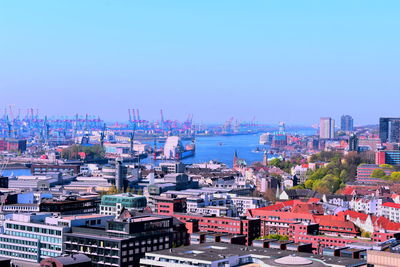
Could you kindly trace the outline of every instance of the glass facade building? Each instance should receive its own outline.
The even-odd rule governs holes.
[[[117,216],[121,212],[123,208],[132,211],[140,211],[147,207],[147,202],[146,197],[142,196],[135,195],[128,193],[123,194],[113,195],[106,195],[102,197],[100,207],[100,213],[106,215],[112,215]]]
[[[43,223],[38,223],[22,222],[10,220],[6,220],[4,224],[4,233],[0,235],[0,255],[8,258],[28,261],[33,262],[39,262],[45,258],[50,257],[56,257],[62,255],[62,234],[66,231],[66,227],[47,225]]]

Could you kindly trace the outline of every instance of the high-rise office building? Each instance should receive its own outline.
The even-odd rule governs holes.
[[[349,140],[349,151],[358,151],[358,138],[354,133],[350,135]]]
[[[348,132],[352,132],[354,129],[353,125],[354,121],[352,117],[353,116],[347,115],[343,115],[341,118],[341,131]]]
[[[335,137],[335,122],[332,118],[328,117],[321,117],[320,120],[319,135],[321,139],[331,139]]]
[[[400,142],[400,118],[380,118],[379,127],[379,133],[381,141],[381,142],[398,143]]]

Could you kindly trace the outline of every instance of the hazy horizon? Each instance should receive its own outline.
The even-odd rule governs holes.
[[[399,97],[400,37],[397,33],[400,25],[398,14],[400,1],[377,2],[373,1],[205,1],[44,1],[1,1],[0,6],[0,109],[12,105],[24,115],[26,108],[38,108],[41,115],[55,116],[93,113],[108,121],[128,121],[127,108],[139,108],[142,119],[158,120],[161,108],[166,119],[184,120],[190,114],[194,114],[194,122],[221,123],[233,117],[241,121],[254,121],[274,125],[283,120],[289,125],[301,125],[308,126],[318,124],[320,117],[334,117],[338,126],[341,114],[353,115],[355,125],[377,124],[381,116],[400,116],[395,110]]]

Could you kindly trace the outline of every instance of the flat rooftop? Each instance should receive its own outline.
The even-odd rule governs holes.
[[[84,219],[99,218],[110,217],[110,215],[93,214],[85,214],[81,215],[77,215],[63,216],[61,216],[57,218],[68,220],[80,219]]]
[[[209,262],[218,261],[224,258],[237,255],[240,256],[250,255],[254,258],[256,258],[265,263],[272,264],[269,266],[290,266],[285,264],[283,265],[274,262],[274,260],[288,256],[295,256],[305,258],[310,260],[314,263],[306,266],[313,267],[318,267],[335,265],[336,266],[360,266],[366,263],[364,260],[356,259],[319,255],[315,255],[311,253],[305,253],[274,249],[252,247],[222,243],[204,243],[202,244],[192,245],[188,246],[146,253],[146,255],[156,255],[166,257],[170,257],[185,258],[189,259],[207,261]],[[296,265],[300,267],[304,265]]]

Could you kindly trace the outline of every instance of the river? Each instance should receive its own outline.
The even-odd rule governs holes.
[[[209,137],[199,136],[201,137],[196,137],[196,152],[194,156],[182,160],[183,162],[188,164],[195,163],[201,163],[214,160],[227,164],[228,166],[232,166],[234,153],[237,152],[239,158],[244,159],[249,164],[254,162],[263,160],[263,152],[255,152],[257,147],[261,150],[268,147],[259,144],[259,138],[261,134],[254,134],[252,135],[215,136]],[[30,169],[15,169],[13,170],[7,170],[3,171],[3,176],[8,176],[12,174],[17,175],[30,175]],[[150,156],[146,159],[142,160],[143,163],[157,163],[161,161],[154,162]],[[301,131],[300,129],[299,134],[311,135],[316,133],[313,131]],[[158,147],[165,145],[163,144],[158,144]],[[148,144],[152,146],[152,143]]]
[[[215,160],[227,164],[228,166],[232,166],[234,153],[237,152],[239,158],[244,159],[249,164],[254,162],[263,160],[263,152],[255,152],[257,147],[261,150],[268,147],[259,144],[259,138],[261,134],[255,134],[251,135],[218,136],[206,137],[196,137],[196,151],[195,156],[181,160],[186,164],[196,163],[200,163],[212,160]],[[315,134],[316,132],[308,130],[309,131],[298,131],[302,134],[307,135]],[[143,162],[153,162],[153,160],[148,158]]]

